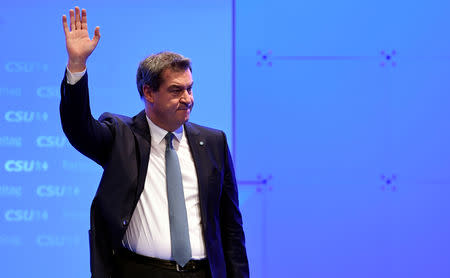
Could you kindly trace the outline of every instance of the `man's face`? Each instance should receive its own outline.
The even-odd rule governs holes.
[[[163,81],[157,91],[152,91],[148,85],[144,85],[144,95],[147,102],[147,114],[154,123],[165,130],[172,131],[176,130],[188,120],[194,103],[192,88],[193,83],[191,71],[188,69],[185,71],[175,71],[171,69],[165,69],[162,74],[162,79]]]

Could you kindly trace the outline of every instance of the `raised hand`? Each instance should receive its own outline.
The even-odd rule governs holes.
[[[94,36],[91,40],[88,33],[86,9],[81,9],[81,17],[80,15],[80,7],[75,7],[75,11],[71,9],[70,12],[70,31],[67,21],[66,15],[63,15],[62,19],[64,32],[65,34],[66,46],[69,58],[68,65],[68,69],[72,72],[82,72],[86,67],[86,61],[97,45],[100,38],[100,28],[98,25],[95,29]]]

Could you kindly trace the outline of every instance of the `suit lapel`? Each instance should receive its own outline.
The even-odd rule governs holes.
[[[132,130],[140,135],[150,143],[151,142],[150,137],[150,132],[148,124],[146,117],[145,110],[143,110],[135,116],[134,119],[132,126]]]
[[[207,143],[200,133],[199,130],[188,122],[184,125],[188,142],[194,162],[197,174],[199,195],[200,204],[203,228],[206,229],[207,210],[208,190],[208,178],[206,169],[208,169],[207,160]]]
[[[136,137],[139,157],[138,156],[139,164],[139,170],[136,195],[136,199],[135,202],[137,203],[144,188],[145,180],[148,168],[149,158],[151,146],[151,140],[149,128],[148,123],[146,117],[145,111],[144,110],[137,114],[134,118],[132,127],[133,131],[141,136],[142,138]]]

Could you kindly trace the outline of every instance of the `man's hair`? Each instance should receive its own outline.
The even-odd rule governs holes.
[[[149,85],[150,89],[157,92],[163,80],[162,74],[166,69],[170,69],[176,71],[184,71],[188,69],[192,72],[191,63],[190,59],[176,53],[166,51],[155,54],[151,55],[146,58],[140,62],[137,72],[136,77],[136,81],[138,90],[141,97],[142,98],[144,94],[143,89],[143,85]]]

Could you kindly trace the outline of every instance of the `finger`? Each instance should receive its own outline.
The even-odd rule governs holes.
[[[77,30],[80,30],[81,28],[80,14],[80,10],[78,6],[76,7],[75,8],[75,26]]]
[[[75,21],[74,10],[71,9],[69,13],[70,15],[70,31],[76,30],[75,29]]]
[[[67,36],[69,32],[69,28],[67,23],[67,19],[66,15],[63,15],[62,18],[63,28],[65,35],[66,36]]]
[[[95,43],[96,44],[97,44],[100,38],[100,27],[98,26],[95,28],[93,40]]]
[[[82,9],[81,14],[81,29],[83,29],[87,30],[87,14],[85,9]]]

